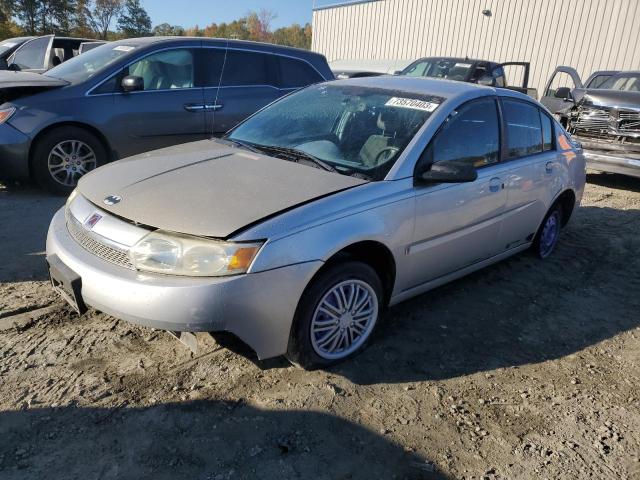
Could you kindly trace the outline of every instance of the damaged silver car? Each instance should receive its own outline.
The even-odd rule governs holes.
[[[200,331],[230,331],[255,350],[260,359],[283,355],[302,367],[326,366],[361,352],[377,326],[383,309],[529,248],[542,259],[551,255],[561,230],[582,198],[586,173],[583,154],[544,108],[522,93],[459,82],[407,77],[370,77],[313,85],[290,95],[261,110],[220,139],[190,143],[132,157],[97,169],[82,178],[67,203],[53,218],[47,240],[47,259],[53,285],[80,313],[91,307],[136,324],[177,332],[182,337]]]
[[[640,72],[616,72],[610,71],[594,72],[583,86],[579,76],[575,70],[569,67],[558,67],[548,84],[542,101],[558,118],[575,140],[580,142],[584,149],[588,167],[600,171],[640,177]],[[567,83],[574,87],[552,88],[557,75],[569,76]]]

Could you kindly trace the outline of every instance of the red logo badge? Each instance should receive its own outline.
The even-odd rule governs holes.
[[[94,213],[86,220],[84,224],[87,229],[92,230],[95,226],[103,217],[103,216],[97,213]]]

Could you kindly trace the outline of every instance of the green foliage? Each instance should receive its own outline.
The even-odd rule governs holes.
[[[124,11],[117,21],[118,29],[122,36],[126,38],[138,37],[142,37],[151,35],[151,20],[145,9],[141,5],[139,0],[125,0],[124,5]]]

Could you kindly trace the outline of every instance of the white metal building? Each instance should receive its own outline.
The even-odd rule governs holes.
[[[329,61],[352,59],[404,59],[405,66],[410,60],[425,56],[456,56],[498,61],[531,61],[530,86],[537,88],[541,95],[548,79],[557,65],[566,65],[575,67],[584,80],[594,70],[640,70],[640,0],[358,0],[323,5],[320,1],[314,3],[313,22],[313,50],[323,53]]]

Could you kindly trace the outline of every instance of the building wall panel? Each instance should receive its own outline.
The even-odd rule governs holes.
[[[314,34],[312,48],[326,56],[329,61],[341,59],[383,59],[408,61],[423,56],[466,56],[501,61],[531,61],[530,86],[537,88],[540,95],[550,75],[557,65],[569,65],[575,67],[584,79],[594,70],[619,69],[640,70],[640,6],[640,0],[374,0],[314,10],[313,17]],[[507,72],[514,82],[520,79],[513,69]],[[481,14],[484,9],[491,10],[491,17]]]

